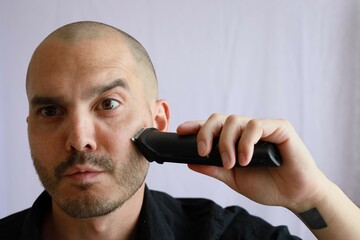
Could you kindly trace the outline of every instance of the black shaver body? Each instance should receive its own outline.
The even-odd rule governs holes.
[[[171,162],[175,163],[196,164],[206,165],[223,166],[218,147],[218,142],[219,138],[214,138],[212,150],[208,156],[204,157],[199,156],[197,149],[196,135],[179,135],[175,133],[165,132],[161,132],[154,128],[142,128],[132,139],[138,149],[148,161],[152,162],[154,161],[158,163]],[[276,145],[268,142],[260,141],[255,145],[253,156],[248,166],[277,167],[281,165],[281,157]],[[236,166],[240,166],[237,162]]]

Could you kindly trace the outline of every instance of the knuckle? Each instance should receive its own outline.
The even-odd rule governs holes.
[[[262,124],[260,119],[252,119],[250,120],[249,120],[247,124],[247,128],[253,129],[257,129],[262,127]]]
[[[209,118],[209,119],[213,120],[218,119],[222,117],[222,115],[218,113],[212,113]]]
[[[235,115],[229,115],[226,120],[226,122],[231,124],[236,123],[238,123],[240,119],[239,120],[239,116]]]

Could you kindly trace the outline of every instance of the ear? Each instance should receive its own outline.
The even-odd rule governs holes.
[[[154,127],[161,131],[167,131],[169,126],[170,114],[170,110],[168,104],[165,100],[159,99],[157,99],[155,104],[156,104],[153,118],[154,120]]]

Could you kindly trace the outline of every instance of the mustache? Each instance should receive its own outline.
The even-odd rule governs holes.
[[[73,152],[68,158],[67,160],[59,164],[55,169],[55,176],[60,179],[63,174],[70,168],[76,165],[81,165],[88,164],[102,169],[108,171],[114,171],[114,164],[111,158],[110,157],[102,156],[98,156],[92,153]]]

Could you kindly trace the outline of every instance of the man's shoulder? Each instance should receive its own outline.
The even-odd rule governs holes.
[[[254,216],[250,214],[243,208],[239,206],[231,206],[223,207],[209,199],[203,198],[174,198],[166,193],[150,190],[153,199],[156,203],[165,218],[174,225],[172,226],[175,236],[182,235],[184,231],[176,232],[176,227],[182,225],[181,230],[186,229],[191,235],[201,238],[208,235],[208,239],[233,239],[239,236],[248,236],[252,239],[299,239],[290,235],[286,226],[273,226],[259,217]]]
[[[20,226],[23,224],[29,213],[30,209],[26,209],[12,214],[1,219],[0,220],[0,229],[4,229],[11,228],[14,226]]]
[[[203,198],[177,198],[173,197],[166,193],[158,191],[151,190],[152,195],[156,202],[160,202],[163,204],[159,205],[164,208],[168,208],[172,211],[176,209],[190,213],[199,212],[199,214],[203,216],[208,214],[216,217],[216,215],[223,217],[222,215],[226,214],[235,215],[249,215],[246,210],[238,206],[230,206],[225,208],[221,206],[215,202],[209,199]]]
[[[48,211],[51,205],[51,198],[45,190],[35,201],[33,205],[29,208],[15,213],[8,216],[0,220],[0,239],[40,239],[40,233],[41,223],[45,215]]]
[[[0,220],[0,239],[17,239],[19,236],[24,223],[29,213],[30,209],[25,209],[25,210],[18,212],[12,214],[1,219]]]
[[[150,190],[152,201],[156,203],[156,208],[152,207],[152,212],[148,215],[158,212],[166,221],[170,228],[174,232],[174,236],[187,236],[180,239],[185,239],[189,237],[193,238],[197,237],[201,238],[214,236],[222,236],[228,227],[233,224],[236,219],[247,219],[251,218],[247,211],[240,207],[223,207],[209,199],[203,198],[176,198],[162,192]]]

